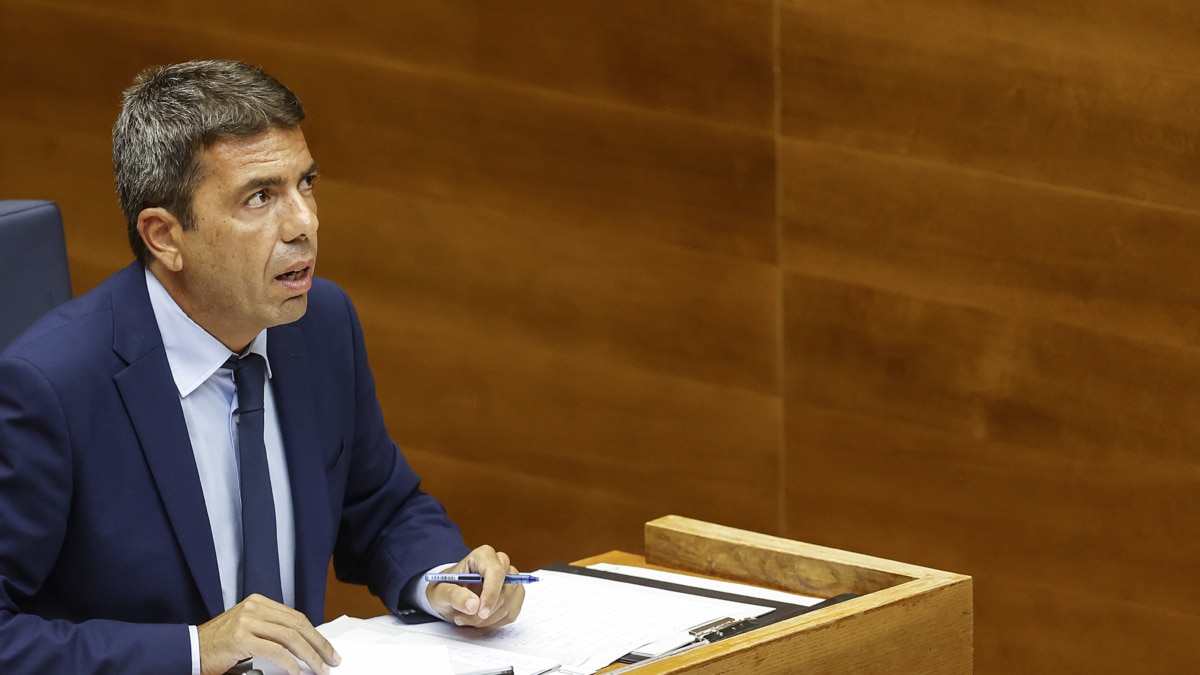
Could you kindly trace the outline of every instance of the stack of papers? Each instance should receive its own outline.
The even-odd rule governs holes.
[[[536,655],[556,661],[560,672],[569,675],[590,675],[645,645],[685,633],[691,628],[725,617],[743,618],[760,616],[772,611],[773,607],[740,603],[569,573],[541,570],[535,573],[542,580],[528,587],[520,618],[513,624],[492,631],[458,627],[444,621],[404,627],[408,630],[487,647]],[[399,621],[386,616],[383,621],[398,627]]]
[[[692,641],[690,629],[725,618],[740,619],[763,616],[774,609],[769,600],[809,605],[821,600],[796,596],[766,598],[763,604],[750,604],[554,570],[540,570],[534,573],[542,580],[528,586],[521,614],[515,623],[495,629],[462,628],[446,622],[406,625],[390,615],[369,620],[342,617],[319,628],[343,657],[343,664],[332,671],[337,675],[388,675],[395,673],[430,675],[501,675],[539,675],[552,672],[567,675],[590,675],[631,653],[653,656]],[[679,574],[653,579],[706,587],[707,582]],[[727,585],[717,590],[748,596],[751,587]],[[644,575],[638,568],[604,568],[608,571]],[[255,663],[267,675],[284,672]]]

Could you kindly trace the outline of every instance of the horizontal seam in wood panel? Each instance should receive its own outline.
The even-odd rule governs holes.
[[[995,471],[996,467],[1023,466],[1035,468],[1043,475],[1050,475],[1056,472],[1075,475],[1081,469],[1097,469],[1096,458],[1078,455],[1064,455],[1052,446],[1041,447],[990,438],[977,438],[953,429],[932,429],[929,425],[904,419],[885,419],[883,423],[889,427],[918,432],[937,441],[954,442],[962,445],[981,446],[1003,452],[963,454],[956,455],[958,467],[972,467]],[[819,416],[822,421],[834,420],[852,428],[871,428],[872,423],[880,422],[880,415],[869,411],[850,410],[842,406],[805,401],[791,405],[788,410],[805,417]],[[1164,481],[1170,479],[1185,481],[1193,479],[1188,472],[1197,471],[1194,463],[1184,459],[1161,458],[1130,455],[1129,464],[1137,463],[1143,481]],[[933,458],[939,455],[937,450],[927,450],[923,458]],[[1086,483],[1092,477],[1086,475],[1076,479]],[[1117,467],[1112,471],[1120,471],[1126,467]],[[928,447],[936,443],[924,443]],[[908,450],[910,455],[916,451]]]
[[[360,182],[345,178],[324,176],[321,184],[346,184],[361,190],[384,195],[399,195],[399,199],[445,206],[466,214],[477,215],[493,219],[529,223],[536,222],[541,226],[581,233],[598,241],[617,243],[633,240],[647,249],[710,259],[732,261],[763,268],[778,267],[778,260],[771,262],[752,256],[728,252],[725,248],[707,249],[655,238],[614,232],[577,224],[570,218],[547,220],[488,206],[477,202],[465,202],[460,198],[423,190],[411,184],[395,184],[386,188],[377,184]],[[24,118],[15,117],[0,110],[0,128],[23,132],[28,136],[43,132],[47,127]],[[69,132],[71,137],[92,139],[105,145],[105,162],[109,161],[108,150],[111,144],[111,131],[106,127],[102,132],[75,130]],[[122,219],[115,191],[112,191],[111,216]],[[0,159],[11,149],[10,144],[0,145]],[[105,189],[111,189],[111,175],[104,180]],[[123,228],[120,233],[123,242],[125,237]]]
[[[938,161],[924,157],[904,155],[794,137],[784,136],[782,143],[831,149],[848,154],[867,156],[896,163],[905,163],[928,168],[961,173],[976,177],[996,180],[1019,186],[1112,202],[1169,213],[1200,217],[1200,209],[1186,207],[1061,184],[1031,179],[954,163]]]
[[[430,79],[451,81],[508,93],[529,94],[572,104],[612,110],[660,120],[763,138],[772,137],[770,129],[759,129],[718,121],[704,116],[692,116],[673,111],[639,106],[612,99],[585,96],[528,84],[523,84],[501,78],[473,76],[465,72],[433,65],[417,64],[330,48],[323,48],[324,53],[334,56],[344,62],[410,74]],[[208,28],[199,28],[192,24],[158,20],[131,12],[97,9],[90,6],[58,2],[31,2],[27,0],[10,0],[11,4],[16,4],[151,26],[165,26],[194,33],[243,41],[251,40],[287,52],[310,54],[313,49],[284,40],[267,38],[260,34],[251,34]]]
[[[1200,355],[1200,344],[1193,345],[1185,342],[1149,338],[1145,335],[1115,327],[1099,326],[1085,321],[1056,318],[1044,314],[1024,312],[1015,314],[1011,312],[1000,311],[985,302],[972,303],[963,299],[954,299],[928,292],[919,293],[906,289],[899,290],[893,287],[884,287],[866,282],[859,278],[833,273],[815,274],[809,271],[794,270],[785,262],[781,263],[785,277],[792,276],[808,279],[833,282],[847,286],[876,292],[948,308],[973,311],[1014,322],[1055,326],[1084,330],[1097,335],[1115,338],[1135,344],[1170,349],[1183,354]]]
[[[386,188],[380,185],[363,183],[338,177],[322,177],[322,183],[352,186],[357,190],[382,195],[400,195],[399,199],[432,204],[474,216],[479,216],[502,222],[535,223],[539,226],[565,232],[579,233],[598,245],[626,245],[631,241],[648,250],[704,259],[733,261],[755,268],[779,268],[779,262],[771,263],[755,257],[726,252],[722,250],[701,248],[650,237],[644,237],[597,229],[593,226],[576,224],[571,218],[551,219],[537,218],[476,203],[468,203],[458,198],[421,190],[409,185],[397,184]],[[4,116],[0,114],[0,127],[3,127]],[[778,241],[782,242],[782,232]]]

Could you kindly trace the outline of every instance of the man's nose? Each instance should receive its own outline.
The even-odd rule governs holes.
[[[285,220],[284,230],[282,234],[285,241],[292,241],[298,239],[309,238],[316,234],[319,224],[315,202],[310,195],[306,195],[298,191],[292,191],[289,196],[289,205]]]

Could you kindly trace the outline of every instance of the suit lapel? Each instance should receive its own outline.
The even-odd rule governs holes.
[[[129,364],[113,377],[128,412],[178,542],[210,616],[220,614],[224,608],[213,540],[202,490],[182,410],[145,285],[143,267],[135,263],[121,272],[112,296],[114,320],[114,351]]]
[[[323,620],[326,581],[333,533],[328,502],[328,490],[319,439],[319,429],[309,357],[302,333],[294,324],[269,329],[267,346],[272,372],[272,385],[288,467],[295,519],[296,565],[296,606],[316,624]]]

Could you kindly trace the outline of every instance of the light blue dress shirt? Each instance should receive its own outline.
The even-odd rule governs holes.
[[[241,547],[241,507],[237,455],[237,432],[233,415],[237,406],[236,389],[231,370],[221,368],[233,353],[213,336],[187,316],[148,268],[145,273],[151,303],[180,400],[202,488],[216,555],[225,610],[236,604],[242,562]],[[281,434],[271,387],[267,386],[264,393],[264,437],[276,514],[281,582],[284,604],[295,606],[295,534],[291,492]],[[265,329],[253,341],[247,351],[259,354],[266,360],[268,382],[271,376],[270,362],[267,356],[267,335]],[[191,627],[193,673],[200,674],[198,636],[195,627]]]
[[[187,316],[148,268],[145,273],[151,304],[163,341],[169,365],[179,396],[200,480],[213,537],[225,610],[236,605],[241,566],[241,507],[237,455],[237,432],[233,415],[237,407],[236,388],[231,370],[221,368],[233,353],[213,336]],[[272,388],[267,386],[264,393],[264,437],[276,513],[281,580],[284,604],[295,606],[295,525],[288,471]],[[422,580],[411,586],[408,602],[436,616],[427,599],[427,584]],[[267,334],[264,329],[253,341],[246,352],[260,354],[267,363],[268,383],[271,376],[270,362],[267,356]],[[198,631],[195,626],[190,626],[193,675],[201,674]],[[434,570],[451,567],[451,562]]]

